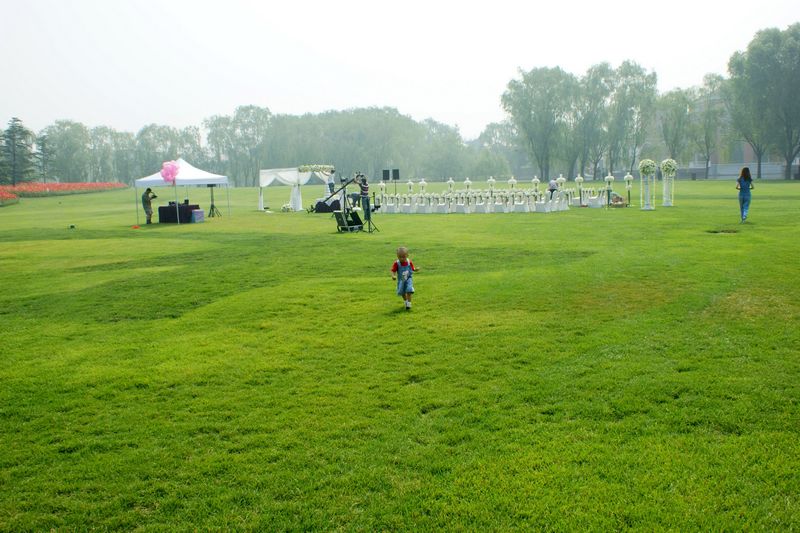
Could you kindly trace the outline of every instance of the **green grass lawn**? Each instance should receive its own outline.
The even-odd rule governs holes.
[[[800,183],[756,183],[749,223],[739,225],[736,192],[731,182],[678,182],[675,208],[581,209],[549,214],[440,215],[376,215],[379,233],[337,234],[330,215],[257,212],[255,188],[231,191],[232,215],[192,225],[155,225],[136,229],[135,192],[128,190],[69,197],[26,199],[0,210],[0,530],[90,529],[417,530],[585,530],[788,530],[800,527],[800,289],[798,285]],[[407,245],[418,268],[413,311],[405,313],[389,274],[396,246]],[[274,208],[288,201],[288,188],[269,188],[266,202]],[[303,197],[307,205],[323,188],[306,186]],[[196,189],[192,198],[207,207],[207,190]]]

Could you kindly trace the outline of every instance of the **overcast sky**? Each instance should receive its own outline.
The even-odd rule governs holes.
[[[215,114],[231,114],[238,105],[266,106],[274,113],[300,114],[369,106],[390,106],[418,120],[430,118],[459,127],[466,139],[476,137],[488,123],[505,118],[499,102],[506,85],[522,69],[555,65],[580,76],[591,65],[607,60],[615,67],[628,58],[657,73],[659,91],[700,84],[705,73],[724,73],[731,53],[744,49],[757,30],[769,27],[784,28],[800,19],[798,0],[761,0],[753,3],[677,0],[654,2],[627,0],[549,2],[496,0],[482,2],[419,0],[396,2],[341,0],[282,0],[275,2],[248,0],[0,0],[0,121],[4,124],[15,115],[36,132],[60,118],[136,132],[149,122],[184,127]]]

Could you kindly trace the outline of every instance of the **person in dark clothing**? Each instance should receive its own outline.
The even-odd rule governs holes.
[[[142,205],[146,215],[146,223],[151,225],[152,213],[153,215],[152,203],[152,199],[157,198],[157,196],[152,192],[151,188],[147,188],[145,192],[143,193],[141,198],[142,202]]]
[[[739,190],[738,196],[739,200],[741,222],[744,223],[748,216],[751,199],[751,190],[754,188],[749,167],[743,167],[737,180],[736,190]]]

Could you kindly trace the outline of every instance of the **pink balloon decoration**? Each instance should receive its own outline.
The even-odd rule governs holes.
[[[174,161],[167,161],[162,164],[162,168],[160,173],[165,182],[175,185],[175,179],[178,173],[180,168],[178,164]]]

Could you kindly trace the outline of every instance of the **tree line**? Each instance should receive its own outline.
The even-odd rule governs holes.
[[[118,181],[126,183],[158,171],[162,162],[182,157],[196,166],[229,176],[238,186],[251,186],[257,184],[259,169],[282,168],[308,164],[333,164],[343,176],[359,171],[376,177],[385,168],[400,168],[404,177],[423,176],[435,179],[467,175],[487,177],[512,174],[505,159],[464,141],[457,128],[431,120],[416,121],[392,108],[365,108],[297,116],[272,114],[268,108],[253,106],[237,107],[232,115],[216,115],[203,120],[202,128],[193,126],[181,129],[155,124],[145,126],[138,133],[122,132],[105,126],[90,128],[78,122],[59,120],[36,134],[26,128],[20,119],[12,118],[2,136],[1,182],[14,183],[33,179],[45,181]]]
[[[790,179],[793,162],[800,152],[800,99],[796,93],[800,83],[800,22],[783,31],[773,28],[758,32],[743,52],[736,52],[729,60],[729,79],[714,74],[705,76],[702,86],[675,90],[659,95],[656,88],[657,75],[629,60],[615,70],[607,62],[592,66],[581,78],[557,68],[535,68],[510,81],[501,102],[510,117],[508,138],[522,143],[541,174],[548,177],[555,162],[572,177],[577,172],[597,176],[599,166],[611,173],[618,169],[634,173],[636,162],[642,153],[663,155],[685,163],[695,158],[704,162],[706,178],[712,155],[722,153],[734,142],[744,141],[753,149],[757,163],[756,175],[760,178],[762,162],[768,153],[780,155],[785,164],[785,178]]]
[[[91,128],[77,121],[59,120],[35,134],[18,118],[12,118],[0,136],[0,184],[27,181],[116,181],[127,183],[160,170],[161,162],[182,157],[200,167],[229,176],[237,186],[255,186],[259,170],[318,163],[335,165],[341,176],[360,171],[376,178],[384,168],[400,168],[403,176],[433,180],[467,176],[478,179],[537,175],[546,180],[554,174],[598,176],[617,171],[635,172],[637,160],[644,151],[652,157],[667,156],[684,163],[694,160],[705,161],[706,177],[713,154],[732,156],[736,143],[748,143],[757,159],[756,176],[761,177],[761,162],[772,153],[784,158],[787,180],[800,148],[800,100],[795,93],[800,84],[800,23],[783,30],[773,28],[759,31],[744,51],[733,54],[728,64],[729,78],[709,74],[698,87],[657,93],[657,75],[628,60],[615,69],[607,62],[592,66],[580,77],[556,67],[522,71],[510,82],[500,100],[508,119],[488,125],[476,140],[465,141],[457,128],[432,120],[417,121],[391,108],[363,108],[297,116],[272,113],[267,107],[240,106],[232,114],[207,117],[200,125],[180,129],[151,123],[134,134],[103,126]]]

